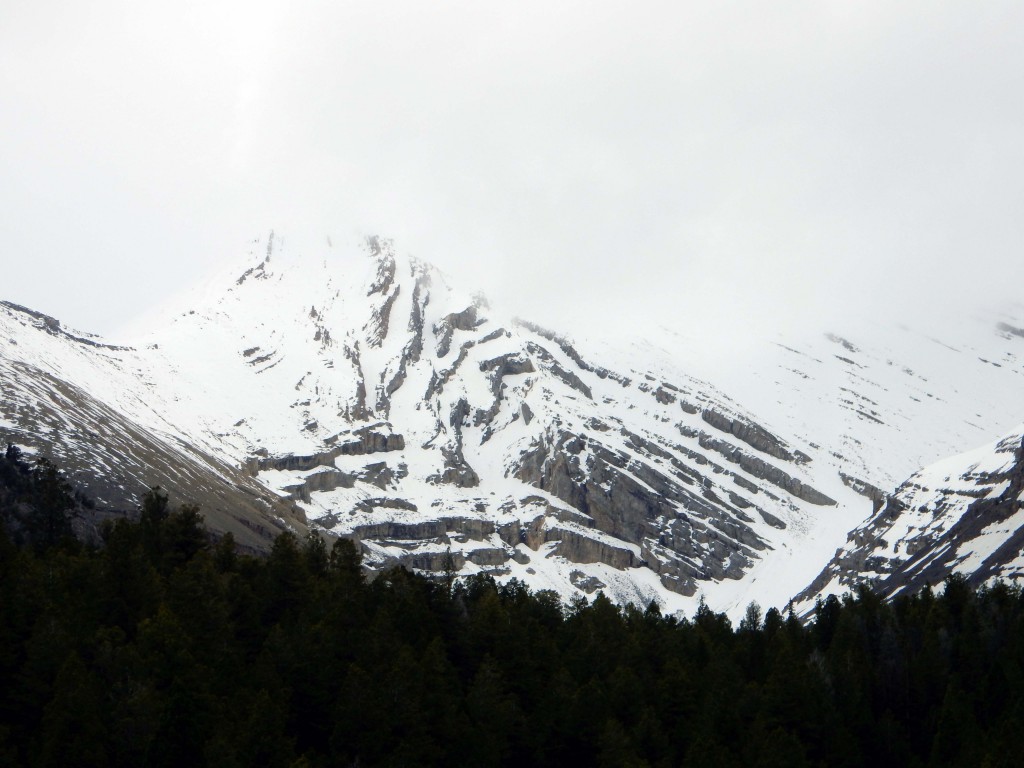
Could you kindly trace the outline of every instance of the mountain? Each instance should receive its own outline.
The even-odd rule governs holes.
[[[613,598],[691,611],[703,596],[714,608],[740,612],[750,600],[781,605],[811,582],[854,527],[885,504],[896,477],[1004,427],[1020,389],[1022,336],[983,322],[975,340],[940,342],[925,355],[909,330],[888,346],[831,336],[757,346],[742,359],[652,328],[642,341],[572,340],[544,328],[492,312],[484,298],[459,292],[441,272],[376,238],[351,249],[324,243],[294,245],[272,236],[254,244],[248,263],[189,298],[186,309],[162,321],[144,338],[119,345],[66,329],[58,321],[12,304],[0,305],[0,436],[53,456],[105,509],[131,509],[147,485],[158,484],[202,505],[209,524],[260,550],[277,531],[314,529],[357,538],[371,569],[398,564],[427,571],[487,572],[555,590],[565,598],[602,589]],[[956,376],[941,375],[954,360]]]
[[[920,468],[988,441],[1012,428],[1021,418],[1020,394],[1024,389],[1024,306],[966,318],[955,308],[948,319],[929,317],[907,326],[873,319],[848,320],[841,333],[814,328],[760,337],[755,323],[747,333],[743,348],[722,350],[676,332],[661,332],[657,343],[696,375],[714,382],[782,433],[821,448],[822,460],[880,505],[895,487]]]
[[[133,511],[150,485],[160,485],[181,498],[200,504],[212,529],[233,534],[241,547],[263,552],[277,533],[302,523],[294,511],[210,445],[169,425],[164,414],[177,395],[169,393],[170,403],[160,399],[161,387],[169,382],[147,378],[144,355],[130,347],[105,344],[96,337],[67,330],[57,320],[9,302],[0,302],[0,440],[56,459],[73,484],[95,500],[102,516],[122,514]]]
[[[817,596],[841,593],[861,582],[868,582],[885,598],[939,584],[951,573],[963,574],[975,586],[997,578],[1016,580],[1024,577],[1024,424],[999,440],[975,450],[935,463],[910,477],[875,515],[851,532],[847,543],[798,599],[806,609]]]

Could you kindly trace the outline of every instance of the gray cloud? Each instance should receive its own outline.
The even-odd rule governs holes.
[[[205,274],[211,262],[240,253],[253,235],[272,228],[346,236],[377,231],[443,268],[469,289],[480,285],[503,306],[553,325],[632,328],[652,318],[669,323],[827,325],[847,312],[883,313],[940,307],[950,313],[1014,297],[1024,277],[1024,148],[1024,45],[1024,8],[1018,2],[813,2],[479,3],[457,2],[182,2],[7,0],[0,9],[0,236],[3,247],[3,296],[105,332]]]

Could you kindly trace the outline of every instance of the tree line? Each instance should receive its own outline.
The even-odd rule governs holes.
[[[135,519],[106,522],[99,541],[84,545],[72,535],[71,518],[83,505],[50,462],[30,463],[10,449],[0,463],[0,764],[17,766],[652,766],[1014,766],[1024,754],[1024,595],[1019,587],[1000,584],[976,591],[954,577],[944,587],[884,602],[868,589],[819,602],[811,621],[752,605],[738,626],[702,605],[691,617],[663,616],[656,605],[617,607],[602,595],[564,605],[555,594],[478,576],[450,583],[395,569],[367,580],[353,542],[281,534],[265,558],[237,554],[230,535],[214,541],[195,506],[174,506],[159,488],[148,492]]]

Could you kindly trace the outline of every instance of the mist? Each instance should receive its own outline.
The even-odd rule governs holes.
[[[342,239],[377,233],[444,270],[460,287],[487,292],[497,308],[573,332],[640,333],[651,322],[721,333],[837,327],[850,317],[958,316],[1020,299],[1024,197],[1024,6],[1015,2],[736,2],[548,3],[278,2],[6,1],[0,8],[0,183],[1,297],[36,308],[85,330],[109,334],[244,251],[252,238],[273,229]]]

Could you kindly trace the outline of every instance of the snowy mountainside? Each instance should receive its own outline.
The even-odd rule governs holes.
[[[55,459],[74,484],[95,500],[102,511],[132,511],[150,485],[160,485],[179,498],[201,504],[211,528],[233,534],[240,545],[262,551],[277,533],[302,524],[289,508],[210,446],[181,432],[166,421],[156,382],[147,378],[144,359],[132,348],[105,344],[96,337],[67,330],[55,319],[7,302],[0,302],[0,440]]]
[[[781,606],[807,586],[855,527],[885,504],[895,479],[1007,427],[1005,419],[1017,420],[1024,323],[1011,317],[949,336],[925,350],[915,334],[825,336],[716,351],[671,333],[626,343],[598,339],[571,341],[539,326],[494,314],[485,299],[453,289],[445,275],[376,238],[352,247],[295,243],[271,236],[255,243],[246,262],[188,297],[185,306],[130,343],[116,345],[63,328],[57,321],[12,304],[0,306],[0,437],[53,455],[77,481],[99,473],[89,492],[110,508],[129,509],[148,485],[158,483],[202,505],[213,530],[230,530],[247,545],[264,549],[274,532],[309,528],[358,539],[370,568],[399,564],[436,574],[452,564],[462,575],[484,571],[570,596],[602,589],[616,600],[644,603],[657,598],[667,609],[692,611],[703,596],[714,609],[740,614],[750,600]]]
[[[648,371],[636,350],[599,362],[557,335],[530,324],[493,318],[484,299],[455,292],[437,270],[396,252],[387,241],[371,240],[365,249],[294,248],[279,238],[256,247],[257,262],[145,341],[152,379],[160,370],[189,398],[168,405],[169,418],[244,467],[261,482],[301,509],[312,526],[360,538],[367,561],[378,567],[398,562],[425,570],[442,570],[449,550],[461,573],[485,570],[505,579],[515,576],[565,595],[602,589],[622,600],[660,599],[675,607],[693,607],[702,591],[731,605],[754,599],[782,602],[814,576],[805,559],[808,546],[822,563],[869,509],[834,477],[819,489],[808,449],[773,434],[716,389],[667,365]],[[756,580],[770,564],[775,577]]]
[[[1024,388],[1024,307],[1018,306],[967,321],[948,322],[938,331],[934,320],[921,323],[926,329],[868,321],[850,322],[842,332],[758,337],[754,327],[741,350],[726,354],[695,338],[664,330],[654,340],[666,356],[687,361],[689,371],[722,387],[778,430],[815,447],[819,467],[829,466],[828,474],[839,475],[880,506],[900,482],[921,468],[1004,433],[1023,417],[1020,395]]]
[[[936,463],[910,476],[877,514],[850,533],[847,543],[799,598],[805,609],[818,597],[842,592],[860,582],[869,582],[886,597],[940,583],[951,573],[963,574],[976,585],[998,577],[1011,580],[1024,578],[1024,424],[1002,438],[980,448]]]

